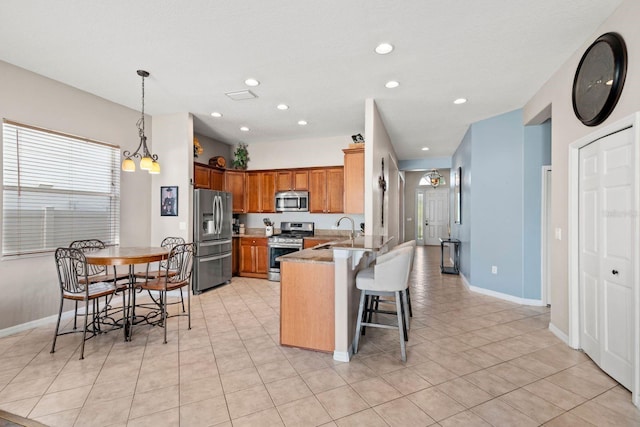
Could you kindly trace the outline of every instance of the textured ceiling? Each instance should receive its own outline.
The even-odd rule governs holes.
[[[452,155],[470,123],[522,107],[554,72],[588,39],[623,0],[401,0],[325,0],[321,1],[279,0],[123,0],[97,1],[3,0],[0,9],[4,20],[0,28],[0,59],[132,108],[140,109],[140,80],[135,71],[143,68],[152,74],[146,81],[146,111],[151,114],[192,112],[198,132],[229,144],[349,135],[364,132],[364,99],[374,97],[400,160]],[[259,98],[233,102],[224,92],[248,89],[243,83],[248,76],[258,79],[262,85],[251,89]],[[393,44],[396,50],[385,56],[374,54],[374,47],[384,40]],[[384,82],[392,79],[401,82],[397,89],[385,89]],[[470,101],[458,107],[451,102],[462,96]],[[276,110],[278,103],[289,104],[289,111]],[[217,120],[209,116],[213,110],[225,114]],[[310,123],[303,128],[296,123],[302,118]],[[248,126],[251,132],[240,132],[240,126]]]

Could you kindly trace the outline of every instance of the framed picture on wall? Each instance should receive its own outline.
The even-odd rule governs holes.
[[[461,224],[461,186],[462,172],[461,167],[458,167],[454,177],[454,220],[456,224]]]
[[[178,186],[161,186],[161,216],[178,216]]]

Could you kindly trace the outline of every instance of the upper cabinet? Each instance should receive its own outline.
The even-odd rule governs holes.
[[[245,202],[245,172],[228,170],[224,172],[225,180],[225,191],[232,193],[232,213],[246,213]]]
[[[314,213],[342,213],[344,210],[344,167],[330,167],[326,168],[313,169],[309,171],[309,212]]]
[[[276,182],[276,191],[307,191],[309,188],[309,170],[281,170],[277,171]]]
[[[344,212],[351,214],[364,214],[364,147],[360,148],[344,149]]]
[[[205,165],[194,163],[194,188],[217,190],[224,190],[224,172],[221,170],[209,167]]]
[[[270,213],[275,212],[275,196],[276,172],[271,171],[269,172],[246,172],[246,181],[247,213]]]

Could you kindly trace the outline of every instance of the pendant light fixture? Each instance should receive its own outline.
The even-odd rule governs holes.
[[[147,146],[147,138],[145,132],[144,95],[145,97],[144,84],[144,79],[150,75],[149,72],[142,70],[137,70],[137,74],[142,77],[142,102],[141,117],[136,124],[139,131],[140,142],[134,154],[127,150],[123,152],[124,159],[122,163],[122,170],[126,172],[135,172],[136,168],[133,158],[140,158],[140,163],[139,165],[141,170],[146,170],[151,174],[160,174],[160,166],[158,162],[158,156],[154,154],[151,154]]]
[[[428,177],[430,184],[433,188],[436,188],[441,185],[444,185],[445,183],[444,177],[441,175],[437,169],[433,169],[425,175]]]

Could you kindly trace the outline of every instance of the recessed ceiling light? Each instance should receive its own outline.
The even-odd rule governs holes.
[[[611,80],[606,81],[606,83],[604,84],[611,86],[612,86],[613,82],[612,78]]]
[[[277,109],[282,110],[288,110],[289,108],[289,106],[285,104],[279,104],[278,106],[277,104]]]
[[[248,86],[253,87],[257,86],[261,83],[259,81],[253,78],[249,78],[245,80],[245,84]]]
[[[455,100],[454,99],[454,104],[463,104],[467,102],[467,99],[465,98],[459,98]]]
[[[240,130],[244,132],[247,132],[251,129],[247,128],[249,127],[244,126],[240,127]]]
[[[299,120],[298,123],[300,126],[304,126],[308,124],[309,123],[305,120]]]
[[[211,115],[212,117],[219,118],[223,116],[222,113],[216,112],[212,112]]]
[[[381,43],[375,48],[375,52],[382,55],[387,54],[393,51],[394,47],[394,46],[389,43]]]
[[[399,82],[395,81],[391,80],[393,81],[388,81],[385,85],[386,88],[395,88],[399,86]]]
[[[424,151],[428,151],[429,149],[429,147],[424,147],[420,150]]]

